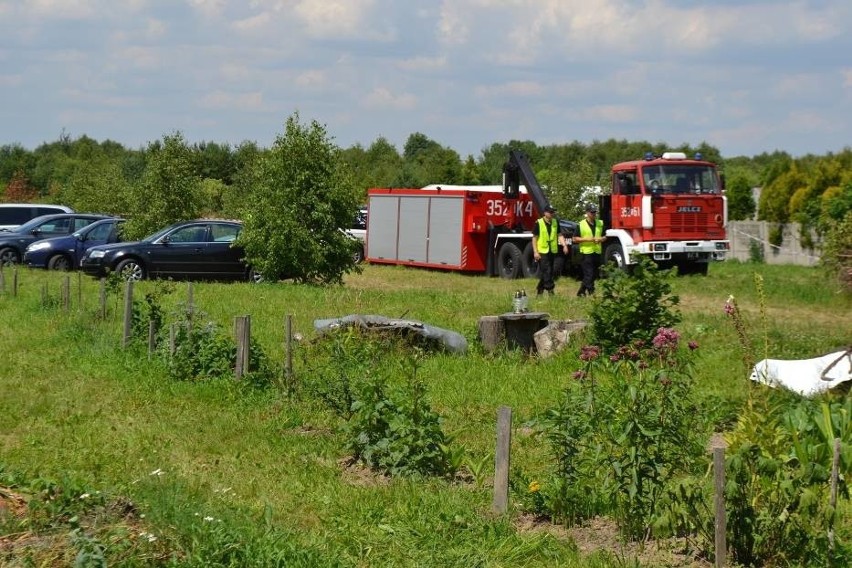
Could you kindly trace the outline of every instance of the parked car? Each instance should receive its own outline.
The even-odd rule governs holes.
[[[13,230],[27,222],[37,217],[50,214],[73,213],[72,209],[66,206],[59,205],[28,203],[0,203],[0,231]]]
[[[24,264],[34,268],[41,268],[53,270],[71,270],[80,266],[80,262],[85,251],[94,246],[118,242],[122,241],[118,227],[125,221],[116,217],[97,221],[75,232],[71,235],[50,238],[35,242],[26,248],[23,258]]]
[[[368,211],[366,207],[361,207],[356,214],[351,228],[344,230],[348,235],[354,239],[360,242],[360,246],[353,255],[354,260],[356,264],[362,262],[365,257],[365,252],[367,221],[367,213]]]
[[[109,244],[91,247],[84,255],[81,262],[82,272],[95,277],[102,277],[114,272],[127,280],[139,280],[147,278],[166,277],[178,279],[238,279],[259,281],[263,278],[245,263],[243,249],[232,245],[242,228],[242,222],[236,221],[199,219],[174,224],[151,235],[140,241]]]
[[[36,218],[11,231],[0,232],[0,264],[7,265],[20,263],[25,250],[30,244],[45,239],[60,236],[66,236],[89,225],[98,220],[110,218],[109,216],[94,214],[65,213],[61,214],[45,215]]]

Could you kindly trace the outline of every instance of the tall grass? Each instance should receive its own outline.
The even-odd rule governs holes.
[[[121,350],[121,293],[110,295],[108,320],[98,321],[98,283],[83,278],[83,302],[64,313],[57,299],[64,274],[21,270],[17,297],[11,295],[8,269],[5,293],[0,294],[0,348],[4,361],[0,368],[0,468],[28,479],[73,479],[76,486],[130,499],[145,518],[139,522],[165,545],[151,563],[183,565],[294,565],[541,566],[620,565],[607,555],[583,559],[569,540],[516,529],[510,519],[491,516],[489,484],[442,480],[386,480],[346,467],[338,419],[307,397],[248,389],[228,380],[197,383],[170,381],[162,361],[147,356],[144,344]],[[445,417],[444,429],[492,471],[496,408],[508,404],[514,411],[513,466],[536,472],[546,467],[543,444],[521,427],[555,402],[579,365],[575,347],[548,359],[528,358],[516,352],[485,354],[475,341],[478,317],[510,311],[513,290],[536,285],[532,280],[522,282],[395,267],[367,266],[361,274],[348,276],[345,285],[326,288],[288,284],[193,283],[194,305],[203,317],[231,331],[234,316],[250,314],[253,335],[273,359],[284,361],[284,317],[290,313],[303,345],[316,337],[313,320],[357,313],[410,318],[464,333],[472,347],[467,355],[434,354],[426,358],[417,374],[426,382],[431,405]],[[673,279],[674,292],[681,297],[683,337],[700,343],[697,377],[705,409],[721,427],[733,420],[748,387],[736,336],[725,319],[724,302],[733,293],[756,334],[767,334],[772,358],[797,358],[821,355],[850,342],[852,302],[812,268],[728,263],[711,267],[710,276]],[[548,312],[553,319],[584,319],[591,302],[573,296],[577,282],[561,279],[554,298],[532,299],[532,309]],[[184,310],[189,285],[180,282],[162,300],[167,313]],[[768,318],[765,332],[753,274],[763,275]],[[136,287],[137,298],[163,285],[144,281]],[[297,356],[296,382],[308,372]],[[42,285],[47,284],[52,301],[42,305]]]

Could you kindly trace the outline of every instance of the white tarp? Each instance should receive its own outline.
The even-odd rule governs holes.
[[[788,360],[766,359],[760,361],[754,366],[749,379],[775,387],[780,386],[806,396],[814,395],[830,389],[852,378],[852,349],[833,353],[816,358],[800,360]]]

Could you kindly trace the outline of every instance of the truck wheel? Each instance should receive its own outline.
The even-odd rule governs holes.
[[[525,247],[521,257],[521,265],[524,278],[538,278],[539,274],[539,263],[535,261],[533,251],[533,246],[531,242]]]
[[[604,257],[604,262],[608,264],[610,263],[614,263],[618,269],[625,270],[627,269],[624,254],[621,245],[618,243],[613,243],[606,246]]]
[[[498,270],[501,277],[508,279],[514,279],[518,277],[521,271],[521,260],[522,254],[520,248],[515,244],[510,242],[505,244],[498,250]]]

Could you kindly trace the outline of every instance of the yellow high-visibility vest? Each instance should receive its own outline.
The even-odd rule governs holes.
[[[558,249],[558,244],[557,240],[558,234],[558,223],[555,218],[550,222],[550,231],[543,217],[537,220],[539,228],[539,232],[536,245],[539,254],[556,253]]]
[[[599,237],[603,236],[603,220],[596,220],[594,231],[589,224],[587,219],[584,219],[579,222],[580,236],[583,238]],[[581,254],[602,254],[602,247],[601,243],[583,242],[579,244],[579,250]]]

